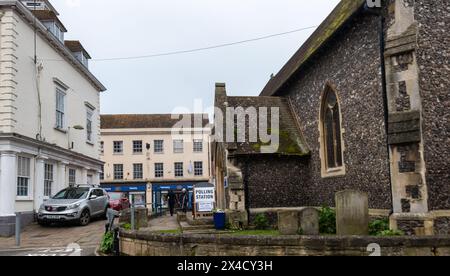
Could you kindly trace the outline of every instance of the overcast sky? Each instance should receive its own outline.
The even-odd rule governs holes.
[[[66,39],[79,39],[94,59],[99,59],[145,55],[198,48],[244,40],[311,26],[319,25],[340,0],[154,0],[51,0],[60,13],[60,18],[67,28]],[[194,99],[201,99],[206,108],[213,104],[215,82],[227,82],[228,95],[258,95],[267,82],[271,74],[277,72],[311,34],[313,29],[288,35],[255,42],[200,52],[146,59],[114,61],[91,61],[90,69],[108,89],[101,97],[101,110],[103,114],[127,113],[169,113],[179,106],[193,110]]]

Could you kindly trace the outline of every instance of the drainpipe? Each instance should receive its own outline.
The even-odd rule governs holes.
[[[385,124],[386,140],[387,154],[389,162],[388,168],[389,180],[391,199],[391,205],[390,216],[394,213],[393,204],[394,204],[393,191],[392,177],[391,173],[390,156],[391,156],[388,136],[389,128],[389,110],[388,106],[387,83],[386,73],[385,52],[385,35],[384,31],[385,19],[382,7],[374,10],[374,8],[370,8],[365,4],[364,10],[370,14],[380,17],[379,18],[379,27],[378,31],[379,35],[379,50],[381,66],[382,93],[383,101],[384,120]]]

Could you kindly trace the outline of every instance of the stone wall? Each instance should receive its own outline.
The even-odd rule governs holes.
[[[369,194],[369,207],[376,209],[391,209],[391,195],[389,177],[389,166],[384,118],[381,78],[381,66],[379,50],[378,26],[379,20],[375,15],[361,14],[348,23],[348,27],[337,33],[334,39],[327,44],[318,55],[313,58],[308,66],[281,91],[290,98],[299,117],[303,132],[312,151],[312,155],[309,164],[308,171],[299,172],[303,183],[314,206],[325,204],[333,205],[333,197],[336,192],[348,189],[358,190]],[[346,174],[340,177],[322,178],[321,171],[320,148],[319,116],[321,105],[321,97],[327,83],[331,84],[338,94],[342,117],[343,140],[344,146],[344,161],[346,168]]]
[[[310,63],[281,90],[280,94],[288,97],[292,101],[294,110],[300,121],[301,128],[311,150],[311,157],[300,158],[276,157],[271,158],[265,157],[251,159],[248,163],[251,173],[248,177],[249,192],[248,199],[251,208],[266,207],[315,206],[329,205],[334,207],[334,196],[336,192],[348,189],[358,190],[369,194],[369,207],[375,209],[391,209],[391,194],[389,178],[389,161],[385,134],[378,32],[378,24],[379,20],[376,16],[364,14],[358,16],[341,31],[316,55],[311,59]],[[346,168],[346,175],[337,177],[322,178],[321,170],[319,120],[321,98],[327,83],[335,87],[341,106],[344,149],[344,161]],[[248,161],[239,161],[243,166]],[[240,166],[244,174],[245,170]]]
[[[447,0],[414,0],[414,16],[419,24],[417,58],[419,69],[419,83],[422,100],[423,112],[423,129],[425,162],[427,170],[426,177],[429,193],[429,210],[450,210],[450,204],[450,92],[450,32],[449,28],[450,8]]]
[[[340,256],[344,255],[353,256],[369,256],[368,247],[371,243],[381,245],[381,256],[450,256],[450,237],[394,237],[388,238],[360,237],[356,236],[348,237],[292,236],[267,237],[257,236],[231,236],[223,235],[219,236],[213,235],[183,235],[161,234],[128,231],[120,233],[120,246],[122,255],[137,256]]]

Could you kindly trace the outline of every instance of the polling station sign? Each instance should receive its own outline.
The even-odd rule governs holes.
[[[194,189],[195,193],[195,202],[198,203],[214,203],[215,201],[215,191],[214,187],[200,187]]]

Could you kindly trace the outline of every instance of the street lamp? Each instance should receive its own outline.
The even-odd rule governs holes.
[[[74,147],[73,142],[70,141],[70,132],[71,128],[74,128],[73,129],[81,131],[84,130],[84,127],[80,125],[74,125],[73,127],[68,127],[68,146],[69,150],[72,150]]]

